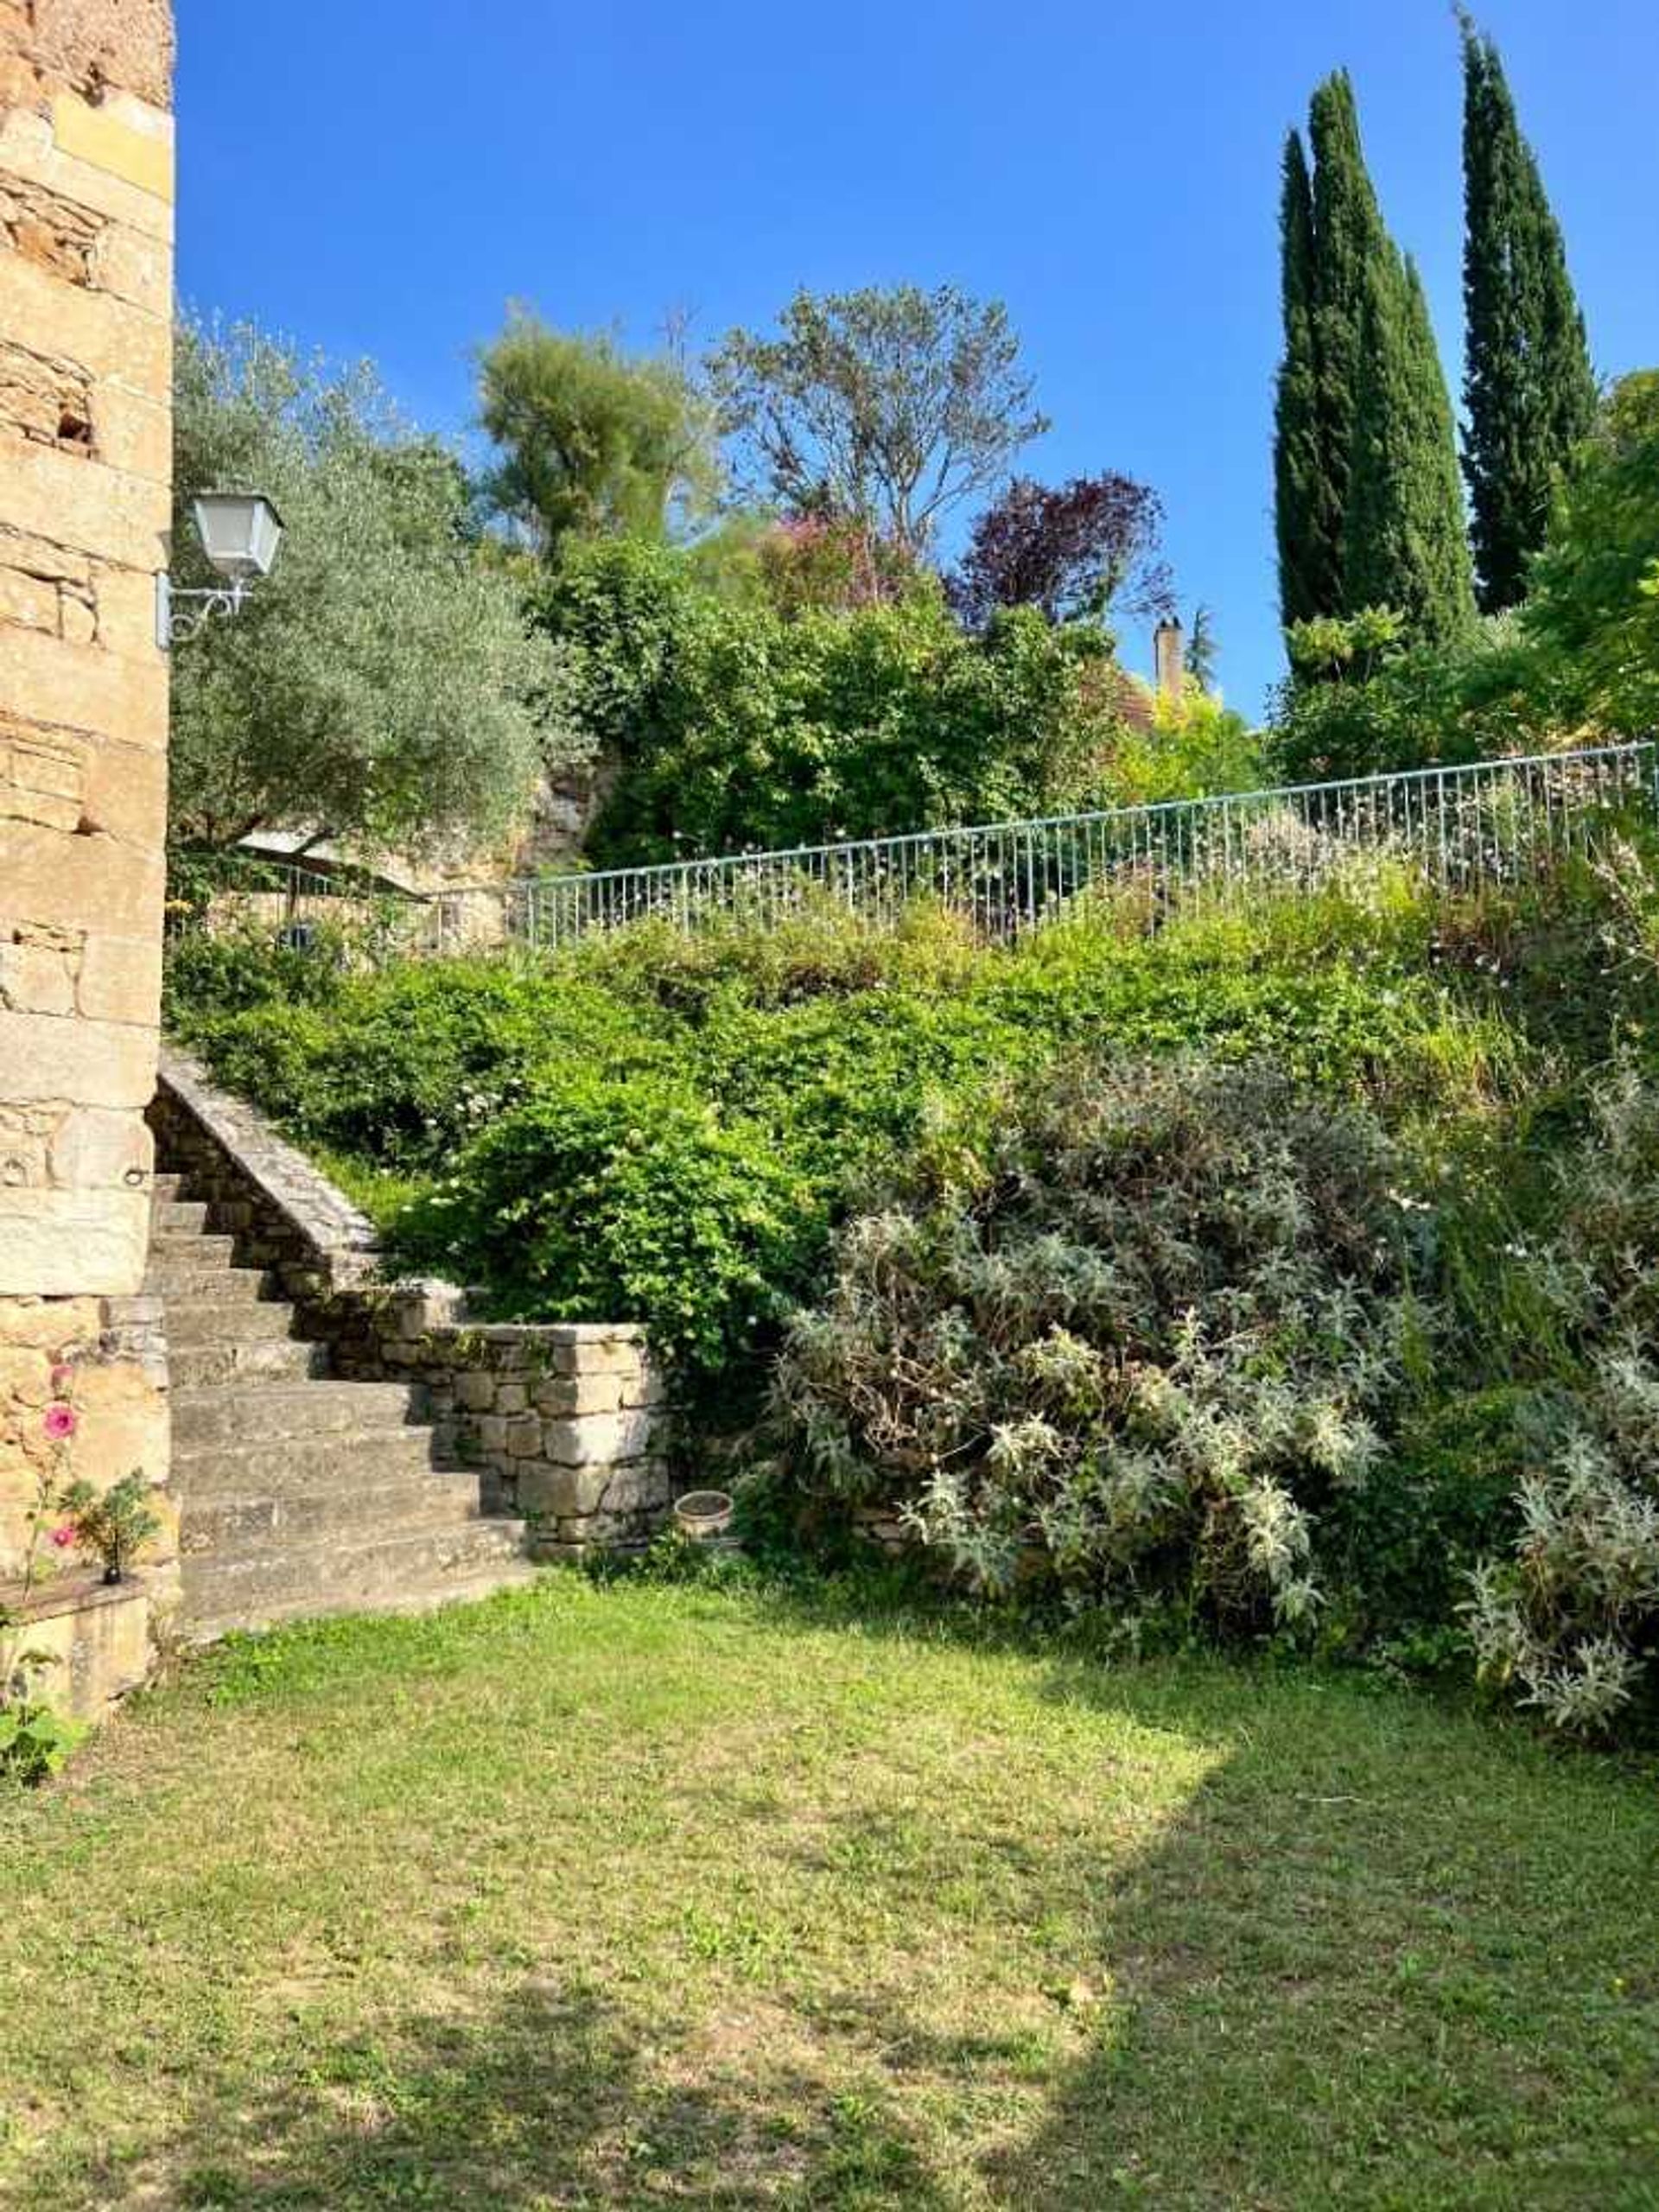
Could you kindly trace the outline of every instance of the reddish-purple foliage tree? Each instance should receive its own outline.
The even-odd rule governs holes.
[[[960,620],[969,628],[982,627],[997,607],[1034,606],[1052,621],[1102,617],[1119,598],[1137,613],[1173,612],[1173,596],[1170,572],[1158,555],[1164,510],[1153,488],[1118,472],[1108,471],[1049,488],[1029,478],[1017,478],[976,521],[961,565],[946,581],[947,594]]]

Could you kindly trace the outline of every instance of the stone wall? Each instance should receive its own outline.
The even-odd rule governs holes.
[[[334,1373],[357,1380],[403,1380],[419,1386],[441,1442],[488,1476],[486,1504],[529,1519],[537,1556],[562,1559],[639,1548],[664,1523],[674,1494],[668,1455],[670,1419],[664,1384],[642,1329],[633,1325],[480,1323],[471,1318],[467,1292],[444,1281],[384,1282],[376,1279],[379,1252],[373,1226],[250,1105],[217,1089],[188,1055],[165,1048],[153,1119],[161,1159],[188,1177],[192,1195],[208,1201],[213,1229],[237,1236],[238,1260],[274,1269],[310,1335],[328,1344]]]
[[[159,995],[168,702],[167,661],[155,643],[154,573],[163,565],[170,510],[172,245],[171,22],[167,0],[0,0],[0,1581],[20,1565],[54,1367],[71,1369],[79,1425],[67,1454],[73,1474],[106,1483],[139,1466],[160,1486],[168,1465],[164,1350],[140,1294],[148,1243],[152,1154],[143,1113],[154,1089]],[[165,1590],[169,1546],[153,1547],[154,1589]]]

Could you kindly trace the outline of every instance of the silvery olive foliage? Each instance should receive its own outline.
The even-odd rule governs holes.
[[[454,453],[401,420],[367,363],[338,372],[247,325],[222,329],[183,321],[175,347],[175,582],[189,588],[213,582],[189,522],[188,501],[203,489],[261,489],[273,499],[287,526],[275,567],[234,620],[211,620],[173,653],[169,816],[175,843],[219,847],[272,827],[346,841],[365,852],[404,849],[427,861],[487,848],[520,820],[539,772],[575,766],[592,749],[555,711],[562,680],[559,651],[530,625],[510,562],[478,536],[466,474]]]
[[[1468,1618],[1485,1679],[1512,1689],[1556,1727],[1576,1733],[1605,1732],[1641,1694],[1652,1694],[1659,1643],[1659,1363],[1652,1350],[1659,1313],[1659,1091],[1627,1065],[1615,1071],[1596,1093],[1590,1141],[1560,1169],[1561,1216],[1555,1241],[1536,1261],[1546,1287],[1585,1353],[1584,1381],[1560,1403],[1517,1491],[1521,1528],[1510,1558],[1485,1561],[1477,1573]]]
[[[1071,1067],[1010,1116],[980,1158],[941,1151],[901,1197],[856,1219],[842,1232],[830,1295],[793,1322],[778,1370],[773,1402],[783,1462],[806,1491],[849,1502],[881,1502],[982,1591],[1002,1593],[1035,1567],[1108,1602],[1173,1596],[1224,1627],[1303,1626],[1319,1611],[1318,1526],[1322,1502],[1373,1477],[1411,1330],[1427,1322],[1408,1292],[1409,1225],[1389,1144],[1369,1116],[1305,1101],[1274,1071],[1183,1059]]]

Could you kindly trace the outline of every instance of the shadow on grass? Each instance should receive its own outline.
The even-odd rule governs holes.
[[[830,2094],[808,2069],[762,2062],[760,2080],[714,2065],[700,2079],[645,2078],[652,2060],[681,2040],[679,2025],[638,2028],[595,1991],[529,1980],[480,2018],[422,2016],[387,2024],[372,2037],[296,2049],[294,2073],[281,2092],[250,2095],[232,2082],[197,2099],[175,2135],[140,2165],[92,2177],[100,2208],[162,2204],[200,2212],[353,2212],[389,2206],[442,2208],[442,2212],[504,2212],[504,2208],[643,2205],[661,2200],[721,2207],[909,2207],[945,2212],[922,2156],[879,2094]]]
[[[1330,1677],[1198,1661],[1108,1668],[1020,1631],[874,1592],[768,1592],[749,1597],[765,1623],[1022,1652],[1034,1695],[1202,1745],[1213,1763],[1138,1855],[1114,1845],[1110,1796],[1135,1785],[1103,1761],[1098,1862],[1086,1808],[1063,1887],[1076,1930],[1058,1975],[1083,1987],[1057,2061],[995,2018],[951,2037],[891,1980],[796,2007],[785,1993],[721,1997],[696,2018],[635,2015],[626,1986],[528,1977],[492,1994],[486,2010],[381,2016],[346,2040],[301,2020],[283,2083],[197,2081],[179,2125],[148,2158],[95,2177],[89,2203],[238,2212],[683,2204],[931,2212],[967,2205],[1090,2212],[1096,2207],[1497,2207],[1659,2203],[1659,2145],[1647,2099],[1659,2052],[1659,1981],[1650,1973],[1659,1808],[1595,1760],[1554,1757],[1462,1711]],[[931,1924],[926,1850],[899,1797],[863,1804],[832,1835],[897,1921]],[[982,1863],[1000,1853],[996,1910],[1031,1986],[1052,1967],[1027,1936],[1055,1882],[1041,1831],[985,1837],[966,1824],[956,1840]],[[926,2134],[928,2104],[955,2112],[956,2143]],[[792,1838],[785,1817],[765,1848],[822,1851]]]
[[[1115,1666],[1057,1650],[1016,1626],[879,1599],[859,1615],[860,1629],[1022,1653],[1039,1661],[1040,1696],[1203,1745],[1215,1764],[1142,1853],[1102,1861],[1077,1967],[1085,2051],[1045,2082],[1042,2120],[981,2160],[986,2202],[1049,2212],[1094,2212],[1101,2206],[1490,2208],[1659,2205],[1659,2134],[1649,2101],[1659,2045],[1653,1873],[1659,1862],[1659,1802],[1631,1763],[1542,1743],[1512,1719],[1478,1713],[1468,1698],[1407,1693],[1362,1675],[1210,1657]],[[934,2050],[898,2004],[871,2009],[862,2033],[917,2067],[976,2063],[972,2051]],[[1040,1870],[1013,1837],[997,1845],[1013,1895],[1041,1896]],[[784,1604],[817,1627],[833,1618],[836,1604],[794,1595]],[[891,1816],[866,1815],[874,1866]],[[1008,2055],[992,2037],[981,2056],[994,2073]]]

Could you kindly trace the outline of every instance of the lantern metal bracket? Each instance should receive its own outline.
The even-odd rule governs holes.
[[[251,595],[251,586],[242,582],[219,587],[192,588],[175,588],[167,571],[160,571],[156,577],[156,642],[163,652],[194,637],[207,620],[214,617],[235,617]]]

